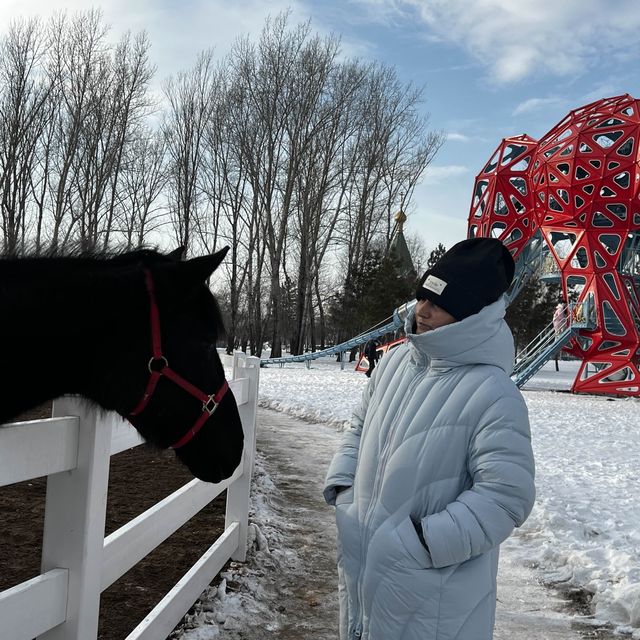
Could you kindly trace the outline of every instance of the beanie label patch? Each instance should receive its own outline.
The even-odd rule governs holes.
[[[447,285],[447,282],[433,275],[429,275],[423,284],[423,288],[424,288],[437,294],[437,295],[441,295]]]

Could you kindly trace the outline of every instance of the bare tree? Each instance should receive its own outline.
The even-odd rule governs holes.
[[[394,68],[373,64],[368,69],[366,82],[363,86],[360,98],[361,123],[350,151],[352,164],[355,168],[348,205],[342,229],[345,247],[346,281],[362,268],[367,250],[377,240],[382,240],[386,247],[390,240],[393,214],[408,201],[418,179],[443,142],[442,134],[427,131],[428,119],[417,111],[423,92],[400,82]]]
[[[281,354],[283,338],[291,331],[291,349],[298,353],[310,342],[314,344],[316,313],[324,314],[318,279],[327,257],[338,242],[345,248],[347,278],[362,266],[367,248],[374,242],[388,243],[392,218],[399,204],[409,201],[418,178],[441,143],[441,135],[426,133],[426,120],[417,113],[421,92],[401,84],[392,68],[340,60],[338,38],[313,36],[308,24],[289,27],[287,13],[267,22],[257,44],[246,38],[238,40],[229,56],[214,74],[217,91],[209,103],[209,125],[200,144],[199,169],[193,173],[196,206],[190,218],[200,244],[209,249],[222,238],[233,246],[229,268],[230,328],[227,349],[233,349],[242,319],[248,319],[248,342],[259,354],[266,325],[274,357]],[[266,308],[262,299],[268,291]]]
[[[414,232],[409,234],[405,234],[407,244],[417,275],[421,276],[425,270],[429,253],[425,240],[420,234]]]
[[[12,24],[7,34],[0,43],[0,203],[2,218],[3,242],[6,250],[12,252],[25,242],[29,224],[29,208],[31,188],[39,137],[47,121],[47,101],[51,88],[44,75],[42,67],[43,58],[46,53],[46,42],[40,22],[34,19],[27,21],[18,21]]]
[[[147,106],[146,93],[151,73],[147,59],[148,42],[143,34],[132,43],[130,35],[126,35],[113,52],[107,49],[96,54],[93,60],[93,80],[89,85],[88,103],[80,130],[80,141],[74,163],[74,191],[77,196],[77,205],[72,213],[78,222],[80,242],[85,246],[106,249],[110,241],[115,215],[115,205],[118,197],[119,177],[126,145],[130,141],[134,128],[138,126]]]
[[[57,15],[50,24],[52,51],[50,59],[50,73],[59,87],[60,101],[55,115],[55,138],[49,141],[55,148],[56,152],[50,156],[52,161],[48,168],[52,174],[50,182],[53,194],[52,226],[50,244],[55,248],[68,242],[78,221],[82,220],[82,208],[88,197],[86,192],[79,193],[78,188],[86,184],[92,170],[89,166],[83,171],[83,159],[90,153],[92,142],[86,133],[91,111],[98,109],[95,103],[101,80],[100,70],[105,56],[105,40],[107,29],[102,23],[100,12],[91,10],[85,13],[79,13],[69,20],[65,14]]]
[[[164,141],[161,132],[142,131],[139,137],[126,146],[120,174],[121,187],[118,192],[117,201],[113,204],[118,232],[125,238],[127,248],[139,247],[144,245],[151,236],[168,223],[168,214],[162,198],[163,191],[167,182],[167,174],[165,163]]]
[[[292,202],[296,178],[301,164],[305,132],[304,111],[297,106],[302,97],[296,81],[296,61],[302,50],[309,35],[309,25],[301,25],[293,29],[288,29],[286,13],[273,20],[268,20],[257,47],[252,46],[247,40],[240,41],[235,49],[236,73],[243,88],[260,136],[253,148],[243,147],[255,200],[262,238],[267,248],[266,255],[270,277],[268,310],[271,324],[271,349],[274,356],[281,355],[282,335],[282,318],[281,281],[284,248],[292,211]]]
[[[192,240],[191,236],[193,219],[197,216],[198,198],[198,183],[202,167],[203,139],[207,121],[212,112],[215,96],[213,55],[211,49],[200,55],[195,66],[191,71],[179,73],[176,78],[170,78],[165,85],[164,91],[169,105],[164,121],[163,128],[169,160],[168,168],[169,172],[169,198],[171,217],[177,242],[188,249]]]
[[[294,328],[291,344],[292,353],[299,353],[303,350],[307,337],[307,330],[312,336],[315,315],[314,294],[318,291],[317,280],[328,250],[335,241],[336,227],[342,211],[347,188],[343,176],[344,166],[342,160],[355,126],[354,101],[360,84],[364,78],[361,66],[352,64],[336,64],[337,41],[325,43],[336,48],[325,48],[323,52],[315,51],[316,64],[326,67],[329,73],[322,77],[321,100],[313,106],[313,126],[306,145],[305,156],[298,176],[296,193],[297,211],[294,239],[298,252],[298,274],[296,291]],[[319,309],[322,315],[321,302],[318,298]],[[312,337],[311,348],[316,343]]]
[[[158,152],[159,143],[153,139],[153,133],[143,127],[144,119],[148,114],[150,103],[147,95],[148,89],[154,70],[149,64],[148,55],[150,44],[145,32],[133,37],[128,32],[115,49],[112,62],[111,89],[108,105],[109,113],[108,126],[103,132],[103,144],[108,162],[103,163],[103,170],[109,182],[105,200],[105,222],[102,231],[102,244],[104,249],[108,248],[116,212],[116,207],[119,200],[120,178],[124,158],[127,153],[131,156],[129,146],[141,141],[141,136],[146,136],[136,150],[143,155],[147,149],[152,153],[149,162],[151,171],[144,192],[147,196],[156,193],[159,185],[164,186],[162,166],[158,160],[163,156]],[[147,207],[145,216],[139,219],[138,231],[139,243],[144,236],[150,212]]]
[[[108,31],[98,10],[72,15],[58,14],[44,27],[37,21],[19,21],[12,26],[0,45],[3,49],[0,64],[0,137],[3,144],[0,153],[0,187],[5,245],[10,249],[33,240],[37,252],[48,243],[54,249],[74,240],[89,248],[105,249],[111,240],[121,188],[120,171],[129,145],[136,139],[148,113],[148,84],[153,72],[148,63],[148,41],[144,33],[134,37],[128,34],[114,48],[107,40]]]
[[[241,147],[243,138],[246,134],[247,118],[242,92],[221,66],[216,77],[217,93],[218,98],[206,129],[201,190],[207,209],[197,219],[200,242],[209,252],[221,242],[228,243],[231,248],[228,266],[228,299],[227,350],[230,354],[236,346],[239,334],[248,330],[245,290],[255,249],[255,234],[251,234],[252,226],[250,200],[250,185]]]

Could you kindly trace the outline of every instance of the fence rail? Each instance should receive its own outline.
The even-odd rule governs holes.
[[[105,415],[74,398],[66,397],[54,402],[54,417],[50,419],[0,425],[0,487],[47,475],[47,488],[41,574],[0,593],[0,639],[29,640],[37,636],[43,640],[89,640],[97,637],[100,594],[223,491],[227,490],[225,531],[126,639],[164,640],[206,587],[229,559],[244,561],[246,552],[250,484],[255,452],[255,427],[260,359],[237,354],[233,358],[233,376],[230,387],[236,399],[245,434],[245,447],[241,463],[235,473],[225,481],[215,484],[193,480],[104,539],[104,531],[110,456],[143,442],[136,431],[113,414]]]

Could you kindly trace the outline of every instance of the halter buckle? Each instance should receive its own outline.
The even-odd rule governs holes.
[[[210,416],[214,413],[218,406],[218,402],[215,402],[214,395],[209,395],[206,402],[203,402],[202,408],[203,412],[207,412]]]

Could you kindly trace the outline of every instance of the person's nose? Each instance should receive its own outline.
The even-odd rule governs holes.
[[[430,317],[431,309],[431,305],[429,301],[427,300],[422,300],[421,302],[421,306],[419,310],[420,314],[424,317]]]

